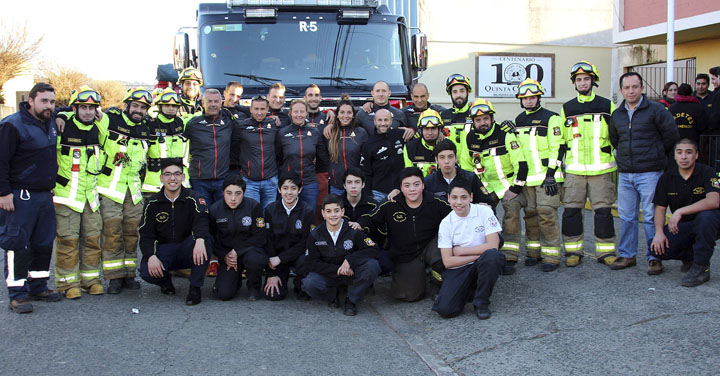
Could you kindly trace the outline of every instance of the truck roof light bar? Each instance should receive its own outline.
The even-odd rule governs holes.
[[[245,10],[245,18],[251,19],[252,18],[277,18],[277,8],[249,8]]]
[[[340,10],[340,19],[369,19],[370,17],[370,11],[366,10],[355,10],[344,9]]]
[[[361,7],[378,8],[378,0],[226,0],[227,6],[228,8],[249,6],[301,6],[306,7],[310,6],[329,7]]]

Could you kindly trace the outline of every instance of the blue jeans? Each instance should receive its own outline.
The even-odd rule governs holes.
[[[319,192],[319,185],[316,181],[315,183],[303,184],[302,192],[300,193],[300,197],[302,201],[308,204],[312,210],[313,213],[315,213],[315,209],[317,205],[318,196]]]
[[[207,201],[206,204],[208,207],[219,200],[223,200],[223,192],[222,187],[224,179],[210,180],[204,180],[190,179],[191,189],[196,192],[199,196]]]
[[[652,202],[656,186],[662,172],[630,173],[619,173],[618,194],[618,210],[621,221],[621,232],[618,244],[618,257],[633,258],[637,256],[639,230],[638,226],[639,208],[643,210],[643,224],[647,249],[646,256],[647,260],[656,259],[649,250],[655,233],[654,222],[654,206]]]
[[[330,186],[329,194],[333,194],[343,197],[341,196],[345,194],[345,190],[343,189],[336,188],[335,186],[331,185]]]
[[[263,209],[271,203],[276,201],[278,193],[278,177],[276,176],[259,181],[256,181],[243,177],[247,186],[245,192],[245,196],[255,200],[260,203]]]

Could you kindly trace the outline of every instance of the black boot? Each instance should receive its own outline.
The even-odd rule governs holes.
[[[111,279],[109,283],[107,291],[108,294],[118,294],[121,292],[123,285],[123,279]]]
[[[345,299],[345,303],[344,314],[347,316],[355,316],[357,313],[357,309],[356,304],[352,303],[348,298]]]
[[[201,289],[198,287],[190,287],[190,289],[188,295],[186,299],[186,305],[196,305],[200,303],[201,301]]]
[[[710,279],[710,274],[709,265],[699,265],[693,263],[692,267],[682,279],[682,286],[689,287],[693,287],[698,286],[706,282]]]

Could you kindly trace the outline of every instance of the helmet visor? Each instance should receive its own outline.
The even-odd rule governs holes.
[[[523,96],[527,96],[540,95],[544,94],[542,90],[537,84],[533,83],[527,83],[529,84],[522,85],[518,87],[518,95],[522,97]]]
[[[442,123],[440,119],[436,116],[427,116],[422,118],[421,119],[420,117],[418,126],[421,127],[437,127],[441,126]]]
[[[579,73],[594,74],[595,72],[593,66],[588,63],[582,62],[578,63],[577,63],[572,67],[571,71],[571,75],[575,75]]]
[[[95,91],[82,91],[84,92],[80,92],[77,96],[76,102],[81,103],[87,103],[100,104],[101,96]]]
[[[487,104],[478,104],[473,106],[472,106],[470,110],[470,116],[473,117],[486,114],[494,114],[494,110]]]
[[[165,93],[160,96],[157,102],[159,104],[171,104],[180,105],[180,98],[178,94],[174,92],[167,92],[169,93]]]
[[[450,76],[449,76],[447,80],[446,85],[448,87],[450,87],[456,84],[460,84],[469,86],[470,84],[468,80],[468,78],[463,75],[459,74],[454,74]]]
[[[136,101],[143,102],[149,105],[152,103],[152,95],[149,91],[145,90],[136,90],[131,93],[128,99],[128,100],[132,101]]]

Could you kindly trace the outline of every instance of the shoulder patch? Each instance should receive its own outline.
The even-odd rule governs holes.
[[[719,182],[717,178],[712,178],[711,181],[712,188],[713,187],[717,189],[720,189],[720,180]]]
[[[204,198],[198,198],[198,202],[203,205],[206,205],[206,202]]]
[[[265,227],[265,223],[264,218],[260,217],[259,216],[256,220],[256,226],[260,228]]]
[[[561,131],[560,127],[556,126],[554,127],[553,128],[553,132],[554,136],[561,136]]]
[[[510,143],[511,149],[513,149],[514,150],[519,148],[519,144],[515,141],[511,141]]]
[[[365,238],[364,241],[365,242],[367,246],[371,247],[376,246],[376,244],[372,239],[368,237],[369,238]]]

